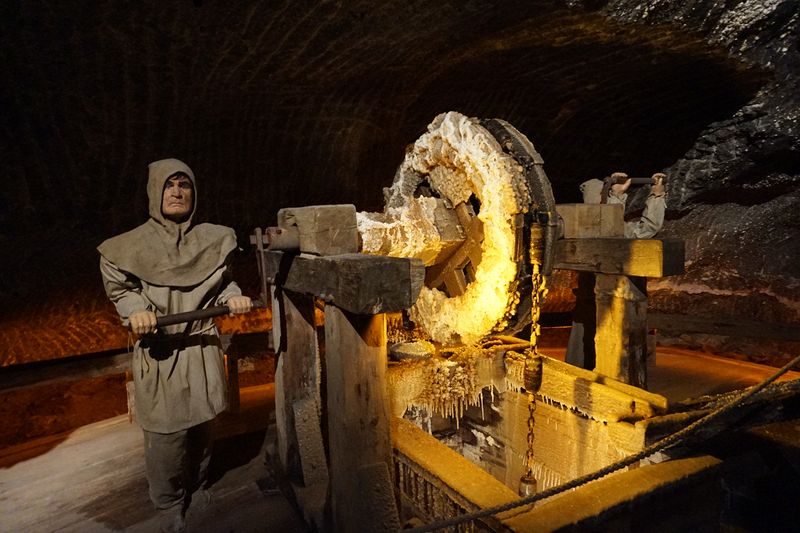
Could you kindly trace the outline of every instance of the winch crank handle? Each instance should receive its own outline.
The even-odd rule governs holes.
[[[618,178],[613,180],[609,177],[603,180],[603,187],[601,191],[601,204],[606,204],[613,184],[622,184],[629,180],[632,185],[655,185],[656,180],[651,177],[634,177]]]
[[[228,306],[217,306],[193,311],[179,313],[157,317],[156,327],[159,327],[171,325],[214,317],[229,314],[230,310]],[[265,307],[264,303],[259,300],[252,300],[252,305],[251,310]]]

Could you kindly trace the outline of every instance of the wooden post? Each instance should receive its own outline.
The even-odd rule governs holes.
[[[647,351],[647,308],[646,279],[621,275],[597,274],[595,287],[597,327],[595,336],[596,356],[596,372],[644,389],[647,383],[646,363]]]
[[[325,325],[328,409],[331,476],[331,490],[334,531],[348,533],[396,531],[400,528],[391,475],[392,455],[386,382],[387,355],[386,314],[368,315],[352,314],[332,305],[325,305]]]
[[[582,335],[581,326],[589,327],[589,320],[575,321],[579,325],[571,335],[567,361],[610,377],[646,389],[647,327],[647,310],[646,277],[661,277],[683,273],[684,264],[684,242],[676,239],[630,239],[601,237],[562,239],[556,242],[555,261],[556,268],[596,274],[594,290],[596,302],[596,330],[594,334],[595,361],[593,365],[587,343],[581,341],[589,335]],[[582,303],[579,299],[575,307]]]
[[[327,486],[328,474],[321,425],[322,416],[321,383],[322,370],[314,317],[314,297],[286,290],[282,290],[273,305],[275,319],[273,327],[276,331],[278,362],[276,372],[276,414],[278,451],[281,467],[294,485],[305,487],[320,485]],[[317,509],[321,513],[324,506],[324,498]]]
[[[225,367],[225,372],[227,380],[227,396],[228,406],[227,410],[232,413],[238,413],[240,406],[240,395],[238,373],[238,358],[225,353],[224,357]]]

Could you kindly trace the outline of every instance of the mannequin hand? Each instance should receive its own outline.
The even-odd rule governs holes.
[[[250,297],[245,296],[233,296],[229,298],[226,305],[230,308],[230,315],[239,314],[245,313],[251,310],[252,306],[252,302]]]
[[[630,186],[631,182],[626,173],[620,172],[616,172],[611,175],[612,183],[615,183],[611,186],[611,190],[616,196],[620,196],[626,192]],[[623,183],[617,183],[623,180],[625,180]]]
[[[664,180],[666,179],[666,175],[662,173],[656,173],[651,176],[655,183],[651,187],[651,193],[655,195],[664,195],[666,191]]]
[[[145,311],[134,312],[129,318],[130,328],[134,334],[139,334],[154,333],[156,330],[156,316],[152,311],[144,310]]]

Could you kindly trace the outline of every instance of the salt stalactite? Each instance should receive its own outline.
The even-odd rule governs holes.
[[[485,420],[483,391],[488,388],[494,401],[495,387],[501,392],[508,389],[518,391],[524,388],[524,372],[525,362],[523,356],[515,352],[505,352],[501,344],[490,348],[470,347],[461,347],[448,352],[449,358],[437,357],[416,361],[406,361],[390,364],[387,380],[393,415],[400,417],[410,409],[422,409],[429,415],[434,413],[454,419],[458,428],[467,408],[474,406],[481,408],[481,415]],[[499,388],[494,385],[500,381],[504,382]],[[496,369],[501,364],[503,368]]]
[[[433,193],[451,206],[479,204],[476,216],[483,224],[483,240],[480,263],[476,265],[475,275],[463,294],[451,296],[435,288],[423,287],[415,305],[409,311],[410,317],[423,328],[432,340],[444,344],[473,344],[491,332],[502,328],[518,303],[516,288],[517,267],[516,218],[528,209],[530,198],[521,166],[501,148],[495,139],[478,121],[455,112],[438,115],[410,149],[396,174],[393,185],[385,191],[387,203],[383,214],[359,213],[358,220],[363,252],[403,257],[417,257],[428,263],[439,253],[441,240],[434,223],[437,198],[418,195],[418,187],[424,183]]]
[[[546,490],[562,485],[564,481],[562,476],[550,469],[539,461],[536,461],[533,466],[533,473],[538,483],[540,492]]]
[[[507,352],[505,359],[505,365],[506,371],[505,384],[507,389],[517,392],[521,392],[525,387],[525,381],[524,377],[525,369],[525,357],[515,352]]]
[[[423,361],[399,363],[390,365],[387,375],[387,382],[391,403],[392,415],[401,418],[408,408],[417,405],[416,399],[422,395],[429,381],[426,377],[429,372],[428,367],[430,363],[428,359]]]

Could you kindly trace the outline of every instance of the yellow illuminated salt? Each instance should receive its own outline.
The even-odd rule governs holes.
[[[530,198],[520,166],[477,121],[455,112],[438,115],[409,151],[397,172],[392,186],[386,190],[387,203],[383,215],[359,213],[358,226],[363,242],[362,251],[400,257],[418,257],[428,264],[441,248],[441,241],[433,223],[433,199],[415,198],[416,187],[426,178],[432,190],[452,206],[469,202],[473,195],[480,204],[477,216],[483,223],[484,239],[480,264],[476,268],[475,277],[462,295],[450,297],[437,289],[423,287],[417,301],[408,314],[434,341],[444,344],[473,344],[491,332],[502,329],[520,299],[516,291],[516,236],[515,217],[528,209]]]

